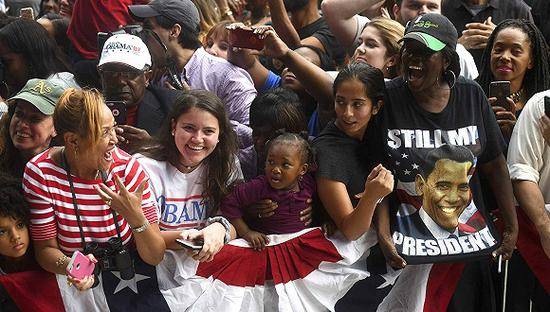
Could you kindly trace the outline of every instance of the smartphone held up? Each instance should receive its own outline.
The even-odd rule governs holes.
[[[507,98],[509,97],[511,92],[510,89],[510,81],[492,81],[489,86],[489,97],[494,97],[497,99],[494,105],[502,107],[508,111],[515,112],[515,108],[509,103]]]
[[[257,50],[262,50],[264,46],[263,40],[260,38],[259,34],[254,33],[254,29],[250,27],[242,26],[236,26],[230,25],[226,28],[229,32],[229,39],[228,37],[229,44],[233,46],[233,47],[242,48]]]

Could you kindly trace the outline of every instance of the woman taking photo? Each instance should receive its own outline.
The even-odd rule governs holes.
[[[481,61],[481,73],[478,81],[488,96],[502,133],[508,143],[517,118],[528,100],[536,93],[544,91],[550,88],[550,65],[548,55],[549,51],[543,35],[533,23],[525,20],[512,19],[501,22],[492,33],[489,39]],[[491,96],[489,86],[492,81],[510,81],[510,95],[507,99],[506,108],[496,103],[496,98]]]
[[[367,145],[374,144],[369,151],[379,152],[378,159],[385,162],[397,178],[397,186],[392,199],[385,199],[376,211],[379,240],[390,265],[402,267],[407,263],[416,264],[439,262],[453,262],[457,279],[445,279],[453,287],[454,295],[448,298],[448,311],[467,311],[490,305],[492,301],[488,256],[510,258],[516,242],[518,232],[511,185],[503,153],[503,140],[493,114],[480,87],[475,83],[457,75],[460,71],[459,59],[455,50],[458,35],[454,27],[447,18],[439,14],[423,14],[406,28],[401,54],[402,76],[386,84],[386,104],[380,112],[377,126],[367,140]],[[474,250],[468,248],[450,251],[442,248],[423,250],[420,244],[418,253],[412,252],[403,241],[433,246],[440,240],[456,240],[460,237],[480,232],[488,234],[486,244]],[[486,176],[492,191],[499,194],[497,202],[501,212],[504,226],[501,244],[497,246],[496,235],[483,200],[478,175]],[[411,302],[406,298],[389,303],[385,310],[415,310],[413,297],[421,296],[416,292],[410,290]],[[406,266],[399,280],[405,281],[409,278],[419,278],[418,266]],[[459,298],[466,291],[475,292],[479,305]],[[465,266],[462,261],[476,257],[485,256],[482,260],[468,262]],[[392,212],[392,232],[389,228],[390,211]],[[472,287],[473,281],[480,287]]]
[[[137,161],[116,147],[117,139],[114,129],[115,125],[113,115],[103,101],[102,95],[96,91],[68,89],[60,99],[54,113],[54,125],[58,134],[63,140],[63,146],[51,148],[33,158],[26,166],[23,181],[25,195],[31,207],[31,234],[38,263],[47,271],[59,274],[67,274],[68,257],[78,250],[88,254],[96,243],[99,247],[113,247],[113,238],[118,239],[118,248],[131,251],[134,245],[140,258],[149,265],[156,265],[163,259],[165,245],[159,231],[155,204],[144,172]],[[67,278],[80,291],[90,288],[95,282],[92,275],[80,280]]]
[[[225,218],[218,216],[221,201],[229,192],[230,185],[236,180],[242,180],[242,174],[236,158],[237,146],[235,134],[229,121],[222,102],[213,93],[202,90],[191,90],[177,98],[164,126],[157,135],[157,142],[144,150],[137,158],[150,178],[153,195],[159,204],[161,233],[168,249],[183,249],[174,239],[179,238],[192,240],[201,239],[204,243],[201,251],[193,256],[200,261],[208,261],[231,239],[235,237],[234,229]]]

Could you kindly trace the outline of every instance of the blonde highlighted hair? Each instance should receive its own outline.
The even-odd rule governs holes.
[[[384,42],[383,43],[387,50],[386,56],[392,56],[399,53],[402,46],[402,42],[400,42],[404,35],[405,27],[398,22],[394,20],[380,17],[381,18],[374,18],[367,24],[365,28],[369,26],[375,27],[379,31]]]
[[[102,94],[94,88],[90,90],[69,88],[63,94],[60,98],[55,108],[53,116],[54,126],[58,135],[64,138],[64,134],[68,132],[74,133],[94,144],[98,142],[101,136],[101,113],[104,100]]]

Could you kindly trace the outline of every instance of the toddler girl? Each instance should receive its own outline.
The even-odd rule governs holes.
[[[309,205],[306,201],[312,197],[316,189],[315,180],[309,172],[313,162],[313,152],[307,140],[307,134],[284,133],[271,140],[267,145],[267,154],[265,168],[265,174],[245,183],[236,186],[223,202],[221,208],[223,215],[229,219],[235,228],[239,236],[245,239],[257,250],[263,249],[268,242],[266,234],[283,234],[297,232],[304,229],[305,225],[300,219],[300,212]],[[270,199],[278,204],[278,208],[274,211],[274,215],[267,218],[252,218],[245,220],[248,206],[262,199]]]

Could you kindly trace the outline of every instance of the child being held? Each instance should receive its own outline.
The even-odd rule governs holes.
[[[316,190],[316,182],[310,171],[313,161],[313,152],[307,140],[307,134],[303,134],[305,138],[298,134],[292,133],[282,133],[267,144],[267,154],[265,166],[265,174],[249,181],[236,186],[223,202],[221,208],[223,215],[231,221],[239,236],[247,240],[252,247],[257,250],[263,249],[268,242],[266,234],[283,234],[297,232],[307,228],[300,219],[300,212],[310,205],[306,202],[312,198]],[[243,216],[249,215],[244,211],[248,206],[264,199],[270,199],[278,204],[275,214],[267,218],[256,218],[244,220]]]
[[[39,266],[35,263],[33,252],[29,249],[30,237],[28,229],[29,219],[29,208],[25,199],[22,193],[20,181],[2,173],[0,176],[0,275],[37,269]]]

